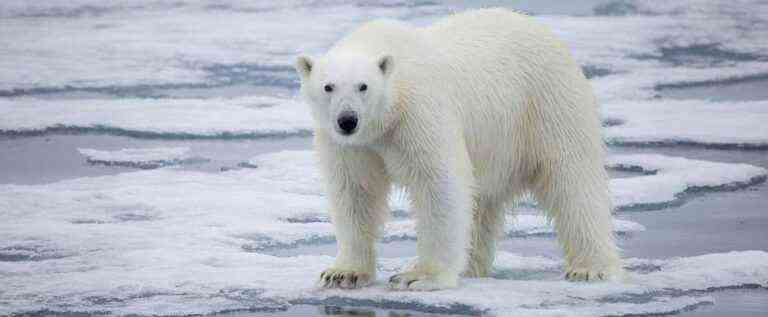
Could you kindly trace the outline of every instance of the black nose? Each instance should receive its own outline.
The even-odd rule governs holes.
[[[357,126],[358,120],[356,112],[347,111],[343,111],[338,117],[337,122],[339,128],[342,134],[347,135],[352,134],[355,130]]]

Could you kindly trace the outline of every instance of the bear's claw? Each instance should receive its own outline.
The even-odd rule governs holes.
[[[565,274],[565,279],[571,281],[588,281],[586,282],[595,281],[604,281],[608,279],[608,274],[601,272],[586,270],[570,270]]]
[[[332,288],[353,289],[362,287],[371,284],[371,275],[365,273],[349,270],[327,269],[321,273],[318,285],[324,288]]]

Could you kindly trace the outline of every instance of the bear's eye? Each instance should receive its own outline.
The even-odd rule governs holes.
[[[363,85],[362,83],[359,87],[359,91],[361,92],[365,92],[367,89],[367,85],[363,83]]]
[[[333,91],[333,85],[329,84],[326,84],[324,87],[324,91],[329,93]]]

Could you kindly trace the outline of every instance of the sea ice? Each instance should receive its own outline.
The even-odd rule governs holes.
[[[1,48],[0,71],[0,95],[17,96],[27,95],[31,98],[4,98],[0,99],[0,131],[5,134],[79,130],[148,137],[258,137],[268,135],[310,134],[312,126],[308,108],[293,100],[274,96],[201,99],[123,99],[52,98],[46,101],[33,98],[53,92],[83,91],[125,97],[137,95],[136,91],[159,89],[203,89],[231,85],[277,86],[295,90],[298,82],[291,66],[296,53],[320,54],[346,31],[367,20],[384,17],[403,19],[419,24],[427,23],[450,11],[450,7],[429,2],[410,5],[401,2],[375,1],[357,5],[336,1],[320,6],[300,1],[273,2],[243,1],[203,2],[179,1],[172,5],[140,0],[104,3],[90,0],[42,3],[13,0],[0,3],[0,35]],[[538,21],[548,25],[568,43],[580,64],[601,74],[592,80],[606,119],[622,118],[621,124],[609,128],[608,140],[616,144],[662,144],[681,143],[720,147],[764,148],[768,142],[768,135],[759,123],[765,114],[760,103],[736,106],[729,102],[655,100],[656,88],[707,84],[765,76],[768,71],[762,34],[767,33],[764,2],[750,0],[722,3],[693,0],[663,4],[652,1],[619,1],[599,7],[601,14],[633,13],[627,16],[535,16]],[[275,107],[258,108],[259,97]],[[673,123],[695,121],[699,128]],[[45,21],[56,21],[58,27],[51,29]],[[26,41],[18,36],[35,37],[35,41]]]
[[[295,304],[372,305],[437,312],[558,315],[666,314],[714,302],[707,292],[723,288],[768,287],[768,252],[744,251],[659,260],[626,259],[626,279],[597,284],[563,282],[561,260],[500,252],[492,279],[463,279],[458,289],[426,293],[392,292],[384,288],[384,279],[402,269],[412,258],[381,258],[378,268],[379,280],[373,287],[358,291],[318,290],[314,286],[318,273],[332,263],[333,257],[304,255],[282,258],[266,254],[272,249],[334,241],[321,180],[310,151],[288,151],[259,156],[250,161],[253,168],[214,173],[167,168],[69,180],[43,185],[0,185],[0,315],[40,312],[79,312],[151,315],[203,314],[246,309],[260,311],[281,310]],[[385,17],[407,20],[421,26],[451,11],[447,6],[425,1],[410,5],[400,1],[333,2],[179,1],[168,3],[145,0],[96,1],[90,0],[37,2],[10,0],[0,3],[0,115],[0,133],[102,132],[140,137],[185,137],[208,138],[253,137],[311,134],[312,122],[307,106],[283,96],[255,96],[224,98],[134,98],[149,89],[207,89],[241,84],[295,89],[298,82],[290,66],[296,53],[320,54],[346,31],[370,19]],[[725,102],[655,99],[657,88],[707,84],[768,75],[765,2],[750,0],[716,2],[694,0],[663,2],[644,1],[614,1],[597,10],[602,14],[632,13],[628,16],[536,16],[566,40],[581,64],[601,71],[592,80],[606,119],[620,124],[606,128],[607,141],[616,144],[690,144],[721,147],[764,148],[768,145],[766,102]],[[610,180],[614,204],[619,211],[653,209],[682,203],[689,192],[728,190],[765,182],[767,170],[750,165],[710,162],[658,155],[616,155],[609,157],[609,168],[641,172],[639,176]],[[390,202],[394,214],[384,230],[384,241],[415,238],[406,192],[396,191]],[[553,234],[552,226],[529,206],[514,219],[509,210],[505,233],[512,237]],[[186,155],[186,151],[164,148],[144,152],[83,150],[83,154],[106,162],[143,162]],[[614,222],[618,234],[644,230],[641,224],[617,218]],[[92,92],[105,99],[43,95],[76,92]]]
[[[415,309],[460,312],[529,312],[556,313],[567,310],[582,314],[610,314],[630,311],[667,312],[712,301],[700,293],[711,288],[761,285],[767,280],[768,254],[756,251],[652,262],[653,272],[632,272],[627,281],[592,285],[562,282],[558,260],[501,255],[497,263],[497,279],[464,280],[460,289],[419,295],[385,291],[381,285],[358,292],[315,292],[311,286],[318,272],[333,261],[329,256],[301,256],[281,258],[263,254],[271,248],[333,241],[333,231],[325,213],[327,207],[312,151],[287,151],[259,156],[250,161],[259,168],[210,173],[168,168],[70,180],[42,185],[0,185],[0,303],[0,315],[44,310],[152,314],[199,314],[238,309],[282,309],[292,304],[307,303],[386,305]],[[676,200],[677,195],[693,188],[718,188],[754,182],[765,178],[766,170],[747,165],[705,162],[657,155],[624,155],[611,157],[611,167],[645,171],[648,175],[613,180],[614,201],[619,208]],[[541,215],[525,213],[506,226],[508,236],[550,234],[552,228]],[[386,227],[383,240],[412,239],[416,233],[407,211],[396,216]],[[400,268],[408,259],[383,259],[380,268],[382,278]],[[639,223],[616,219],[617,230],[627,232],[644,229]],[[393,209],[408,207],[401,200],[408,195],[395,195]],[[645,260],[630,260],[629,267],[649,267]]]
[[[79,152],[86,157],[86,161],[91,164],[97,164],[111,166],[123,166],[149,169],[167,166],[192,163],[199,163],[208,161],[208,159],[191,155],[188,147],[160,147],[158,148],[125,148],[120,150],[112,151],[89,149],[78,149]]]
[[[649,101],[626,101],[603,104],[604,115],[613,119],[619,120],[622,124],[604,128],[608,143],[641,145],[654,144],[676,145],[681,144],[692,144],[723,148],[768,149],[768,126],[764,123],[768,121],[768,101],[730,102],[712,102],[704,100],[653,100]]]
[[[67,2],[57,1],[44,3],[13,0],[0,3],[0,71],[0,92],[7,95],[73,89],[103,89],[107,91],[152,86],[183,87],[213,86],[231,83],[244,75],[239,69],[249,69],[263,77],[247,77],[259,83],[289,74],[290,80],[279,79],[284,84],[296,82],[291,66],[295,55],[301,52],[317,53],[326,48],[345,31],[367,20],[383,17],[409,19],[448,11],[444,6],[436,5],[409,6],[375,1],[358,5],[341,1],[325,2],[321,5],[299,1],[175,1],[171,4],[148,0],[105,2],[92,0]]]
[[[766,169],[746,164],[721,163],[667,156],[656,154],[609,155],[608,167],[627,170],[642,171],[648,175],[637,177],[611,179],[611,188],[615,205],[619,210],[644,209],[656,209],[673,204],[680,203],[681,196],[687,193],[698,191],[736,189],[764,182],[768,173]]]
[[[53,130],[91,132],[95,131],[142,137],[196,137],[200,138],[255,137],[310,134],[312,122],[306,106],[292,99],[258,96],[249,97],[210,99],[104,99],[47,100],[31,98],[0,98],[0,129],[7,134],[33,134]]]

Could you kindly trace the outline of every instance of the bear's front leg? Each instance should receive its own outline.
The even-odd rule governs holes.
[[[459,275],[465,268],[471,217],[471,181],[470,176],[458,174],[466,170],[461,167],[450,168],[440,168],[424,173],[424,177],[414,182],[409,188],[412,206],[416,213],[417,227],[417,260],[411,268],[390,278],[390,287],[399,290],[418,290],[425,291],[457,287]]]
[[[388,213],[387,201],[390,184],[381,158],[376,154],[368,150],[341,147],[331,142],[323,132],[316,132],[316,148],[328,190],[330,207],[329,211],[337,239],[338,252],[334,265],[320,274],[319,285],[326,288],[358,288],[368,285],[375,280],[376,257],[375,242]]]

